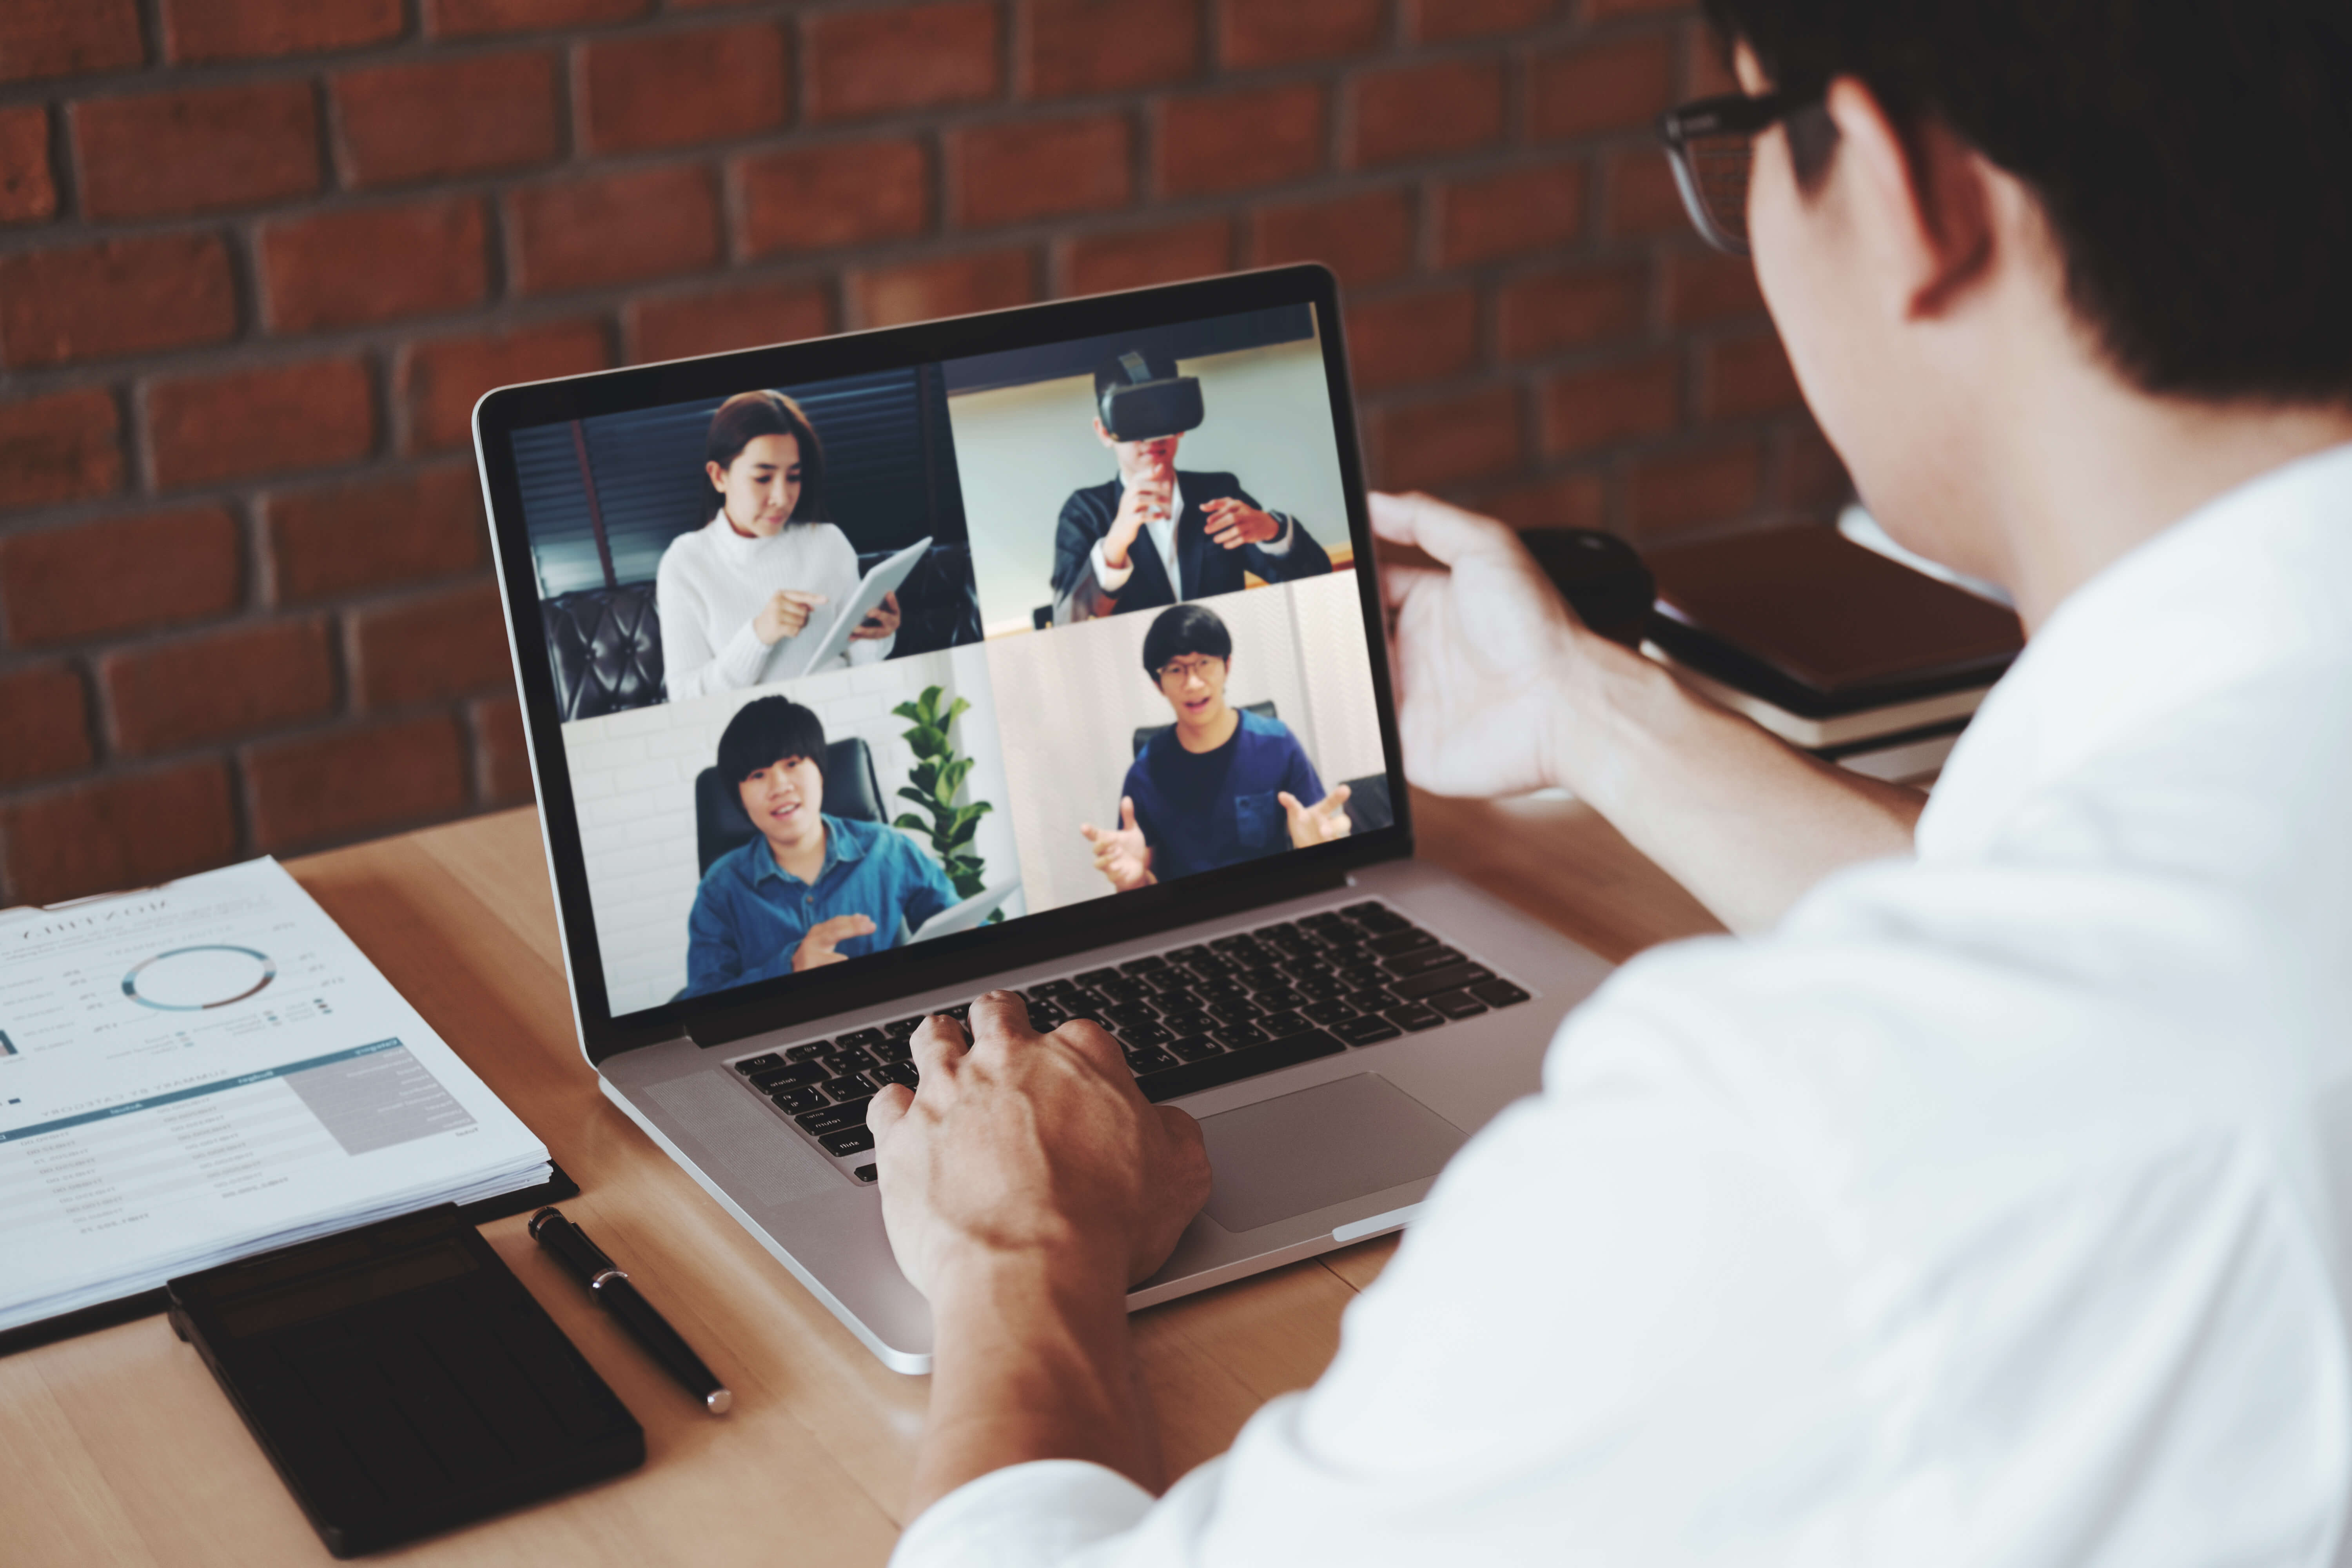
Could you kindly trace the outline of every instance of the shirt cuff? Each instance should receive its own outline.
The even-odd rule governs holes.
[[[1283,524],[1282,531],[1274,540],[1260,543],[1257,547],[1260,552],[1267,555],[1281,556],[1290,552],[1296,538],[1297,526],[1295,520],[1286,514],[1276,512],[1268,513]]]
[[[728,687],[740,689],[757,684],[772,648],[760,640],[752,623],[747,621],[719,652],[714,662]]]
[[[1056,1459],[1017,1464],[977,1478],[931,1505],[905,1530],[891,1558],[889,1568],[1043,1568],[1133,1529],[1150,1510],[1155,1501],[1148,1491],[1108,1468],[1086,1461]]]
[[[889,634],[881,638],[854,639],[847,645],[848,663],[854,667],[868,666],[886,660],[894,647],[897,633],[895,629]]]
[[[1115,569],[1108,566],[1103,540],[1097,538],[1091,550],[1091,565],[1098,585],[1105,594],[1115,595],[1126,585],[1135,570],[1131,555],[1129,564],[1124,568]]]

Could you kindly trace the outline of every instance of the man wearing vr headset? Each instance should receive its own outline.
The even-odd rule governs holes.
[[[1130,350],[1103,361],[1095,371],[1096,435],[1118,460],[1118,478],[1072,493],[1060,513],[1055,545],[1054,619],[1056,625],[1239,591],[1246,571],[1271,584],[1328,574],[1328,554],[1296,519],[1262,509],[1231,473],[1177,471],[1176,454],[1182,433],[1200,426],[1204,416],[1198,379],[1181,375],[1170,356]]]

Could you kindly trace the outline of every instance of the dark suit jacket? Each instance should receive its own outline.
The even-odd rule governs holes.
[[[1055,624],[1171,605],[1180,597],[1147,531],[1129,552],[1134,573],[1115,596],[1100,587],[1092,566],[1092,547],[1110,531],[1123,494],[1123,481],[1118,479],[1073,492],[1063,508],[1057,527],[1053,582]],[[1241,590],[1245,570],[1268,582],[1283,582],[1328,574],[1332,569],[1326,551],[1296,519],[1284,518],[1293,535],[1288,552],[1272,555],[1255,543],[1228,551],[1208,538],[1206,502],[1230,497],[1257,507],[1232,473],[1177,471],[1177,484],[1185,504],[1177,526],[1177,557],[1183,598],[1196,599]]]

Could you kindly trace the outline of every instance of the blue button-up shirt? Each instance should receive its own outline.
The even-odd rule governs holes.
[[[837,943],[835,951],[849,958],[887,949],[898,942],[902,925],[917,926],[960,900],[941,869],[907,837],[890,826],[823,816],[826,837],[824,863],[813,885],[780,869],[765,838],[759,836],[712,862],[701,881],[689,921],[688,983],[681,996],[709,993],[792,973],[793,952],[813,926],[837,916],[864,913],[874,921],[876,931]]]

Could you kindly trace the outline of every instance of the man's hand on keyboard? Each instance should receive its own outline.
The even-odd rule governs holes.
[[[1031,1028],[1023,1001],[1007,992],[991,992],[970,1005],[971,1045],[951,1020],[935,1016],[919,1027],[909,1042],[921,1077],[919,1093],[887,1086],[873,1100],[866,1119],[875,1134],[885,1221],[901,1267],[935,1304],[967,1275],[1007,1263],[1036,1266],[1059,1283],[1128,1286],[1155,1271],[1209,1195],[1209,1170],[1198,1124],[1187,1112],[1146,1102],[1113,1037],[1091,1022],[1072,1022],[1045,1036]]]

